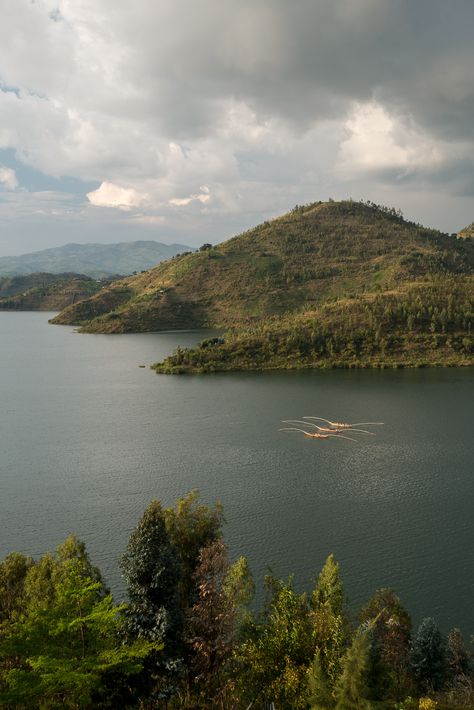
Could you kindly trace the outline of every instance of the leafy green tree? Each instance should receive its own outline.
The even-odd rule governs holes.
[[[329,688],[334,691],[341,669],[341,660],[347,637],[347,623],[343,610],[343,587],[339,573],[339,565],[330,553],[318,577],[317,583],[311,599],[313,632],[314,643],[319,650],[319,660],[323,672],[327,680]]]
[[[182,576],[181,566],[166,529],[164,511],[158,501],[152,501],[148,507],[131,535],[125,552],[120,561],[121,570],[127,586],[128,602],[125,612],[125,630],[127,639],[142,639],[153,642],[164,642],[164,652],[149,656],[142,675],[136,677],[135,693],[158,701],[172,697],[177,691],[182,670],[182,641],[184,618],[179,602],[179,586]]]
[[[56,555],[47,555],[36,565],[31,566],[26,575],[25,587],[28,591],[24,608],[0,640],[0,658],[3,668],[0,684],[0,703],[6,707],[74,708],[91,705],[94,697],[98,707],[107,702],[102,693],[110,676],[114,676],[116,682],[126,683],[126,678],[141,671],[144,658],[154,649],[158,650],[159,645],[142,642],[124,644],[119,641],[123,607],[114,606],[111,596],[107,594],[103,584],[87,575],[88,560],[83,545],[74,538],[69,538]],[[38,573],[38,569],[47,570],[49,583],[47,593],[41,588],[35,589],[35,585],[43,583],[44,575]],[[74,549],[82,551],[82,559],[74,555]],[[71,554],[64,556],[65,545]]]
[[[359,615],[360,624],[370,623],[372,631],[371,660],[369,674],[369,686],[371,690],[371,698],[378,699],[392,695],[399,698],[406,694],[409,683],[407,672],[409,667],[409,648],[411,629],[411,619],[397,595],[390,588],[381,588],[376,592],[362,609]]]
[[[368,699],[369,691],[367,684],[367,674],[370,658],[370,633],[369,629],[360,627],[353,636],[352,643],[345,653],[342,666],[342,673],[337,686],[337,699],[336,710],[366,710],[370,707],[370,703]]]
[[[170,507],[164,510],[165,527],[181,568],[181,577],[179,585],[179,605],[183,613],[195,602],[197,592],[194,575],[197,567],[201,549],[222,537],[223,510],[222,505],[218,503],[212,508],[202,504],[198,504],[199,494],[198,490],[193,490],[186,496],[178,500],[175,508]]]
[[[167,533],[163,509],[158,501],[152,501],[132,533],[125,552],[120,561],[121,569],[126,582],[129,602],[125,614],[128,633],[130,637],[164,641],[168,651],[176,642],[182,631],[183,620],[178,603],[178,587],[181,577],[181,568],[174,548]]]
[[[235,610],[236,616],[238,630],[250,620],[251,613],[249,609],[255,593],[255,586],[251,572],[246,558],[241,555],[230,567],[226,575],[223,586],[224,592],[231,602]]]
[[[27,557],[20,553],[13,552],[6,556],[4,560],[0,562],[0,625],[12,619],[13,615],[22,609],[24,602],[24,587],[25,579],[34,562],[32,558]]]
[[[448,633],[446,647],[446,656],[448,675],[450,682],[455,685],[460,682],[462,683],[473,675],[474,669],[473,659],[467,650],[461,633],[459,629],[455,628]]]
[[[294,591],[292,578],[286,583],[267,576],[266,584],[271,596],[263,611],[262,618],[248,625],[245,636],[236,655],[238,680],[240,692],[245,701],[256,703],[274,702],[277,707],[291,709],[307,707],[308,684],[307,670],[314,656],[314,649],[308,603],[305,594],[299,595]]]
[[[422,621],[413,639],[411,646],[411,666],[414,677],[421,691],[428,692],[441,689],[446,678],[447,668],[446,649],[446,645],[437,625],[433,618],[429,617]]]
[[[313,663],[308,672],[309,697],[308,700],[311,710],[329,710],[334,707],[334,698],[328,684],[327,678],[323,670],[320,660],[320,652],[317,648],[313,661]]]
[[[339,565],[335,560],[332,552],[327,558],[318,578],[316,587],[313,593],[312,600],[313,607],[317,608],[322,606],[327,605],[334,615],[341,615],[343,610],[343,587],[339,571]]]

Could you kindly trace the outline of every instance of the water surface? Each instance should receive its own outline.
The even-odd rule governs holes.
[[[467,369],[372,371],[334,371],[181,377],[159,376],[139,366],[159,360],[177,346],[195,343],[203,335],[193,332],[109,336],[76,334],[72,328],[47,325],[48,313],[0,313],[0,422],[3,440],[0,455],[0,556],[16,549],[36,556],[55,547],[72,531],[85,540],[93,561],[100,566],[117,594],[121,589],[117,561],[138,518],[152,497],[168,505],[192,488],[199,488],[205,503],[220,499],[226,508],[226,536],[232,555],[247,554],[255,577],[260,580],[269,566],[278,577],[294,572],[298,588],[309,588],[329,551],[339,559],[347,592],[355,608],[379,586],[393,586],[416,621],[433,614],[444,629],[460,625],[466,635],[474,632],[474,536],[472,524],[474,503],[473,370]],[[280,420],[307,414],[351,421],[385,421],[375,437],[361,438],[359,442],[306,440],[293,433],[279,432]]]

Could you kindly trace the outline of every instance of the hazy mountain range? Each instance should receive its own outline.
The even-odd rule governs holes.
[[[17,256],[8,256],[0,257],[0,276],[12,276],[29,274],[40,272],[55,274],[70,272],[82,274],[96,278],[100,278],[115,275],[127,275],[148,269],[169,258],[179,253],[192,251],[191,247],[180,244],[173,244],[169,245],[153,241],[137,241],[113,244],[67,244],[63,246]]]

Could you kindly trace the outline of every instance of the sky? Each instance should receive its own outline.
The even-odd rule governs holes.
[[[183,0],[0,0],[0,256],[19,254],[73,242],[115,242],[147,239],[196,245],[219,242],[299,204],[331,199],[367,199],[401,209],[408,218],[453,233],[474,220],[474,1],[468,0]]]

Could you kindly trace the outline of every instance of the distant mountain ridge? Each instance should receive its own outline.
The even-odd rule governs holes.
[[[162,261],[170,258],[179,253],[193,251],[191,247],[180,244],[173,244],[169,245],[154,241],[139,240],[139,241],[108,244],[82,244],[70,243],[60,247],[56,247],[17,256],[8,256],[0,257],[0,276],[13,276],[31,274],[40,272],[54,274],[69,272],[79,273],[95,278],[101,278],[119,274],[124,276],[153,267]]]

